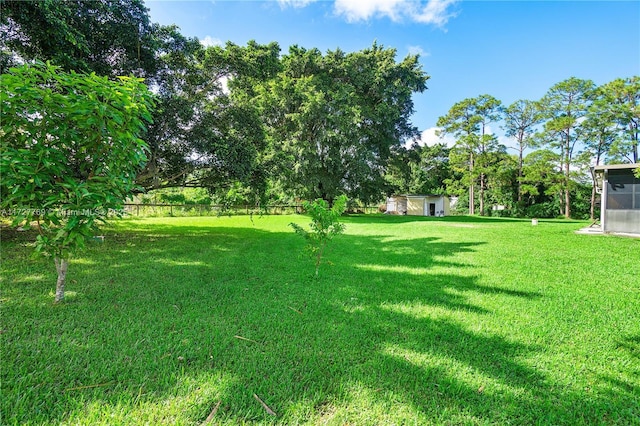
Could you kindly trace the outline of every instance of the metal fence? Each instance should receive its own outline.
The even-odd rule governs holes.
[[[127,214],[134,216],[207,216],[230,215],[270,215],[301,214],[304,210],[301,204],[278,204],[262,206],[248,205],[231,206],[200,204],[162,204],[152,203],[150,204],[125,204],[124,209]],[[378,212],[378,206],[363,206],[354,208],[354,213],[362,213],[369,214]]]

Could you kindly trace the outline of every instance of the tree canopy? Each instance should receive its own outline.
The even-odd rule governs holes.
[[[386,189],[385,168],[394,148],[419,133],[409,120],[413,110],[412,93],[425,91],[427,78],[415,55],[396,63],[396,51],[375,44],[371,48],[347,54],[340,50],[330,51],[324,55],[316,49],[307,50],[294,45],[281,61],[282,69],[276,76],[261,86],[258,98],[265,121],[269,142],[279,173],[275,178],[284,188],[303,198],[321,198],[331,201],[341,192],[365,202],[378,201]]]
[[[153,72],[156,65],[157,38],[162,27],[150,23],[148,11],[142,0],[99,0],[85,1],[81,0],[59,1],[54,0],[32,1],[18,1],[2,0],[1,5],[2,12],[0,22],[3,33],[1,65],[3,73],[19,59],[49,60],[67,71],[90,72],[105,76],[116,76],[134,73],[141,78]]]
[[[488,132],[488,124],[500,120],[502,109],[501,102],[493,96],[485,94],[474,98],[468,98],[455,104],[446,115],[439,118],[437,125],[442,128],[439,132],[440,137],[451,133],[457,140],[451,158],[453,167],[463,175],[464,185],[468,188],[469,198],[469,214],[475,214],[475,187],[479,184],[480,190],[479,203],[480,213],[484,214],[485,191],[487,183],[487,176],[492,163],[491,154],[502,149],[498,144],[494,135]]]
[[[573,185],[572,173],[572,167],[576,153],[576,147],[581,138],[580,130],[580,122],[586,115],[594,94],[595,86],[593,82],[572,77],[551,87],[541,101],[545,119],[544,127],[541,138],[547,146],[559,152],[559,164],[564,176],[562,184],[563,197],[561,201],[565,217],[571,217],[571,189]]]
[[[264,141],[263,128],[255,108],[241,92],[251,92],[254,82],[272,75],[278,65],[279,48],[276,43],[262,46],[254,42],[242,47],[229,43],[224,47],[216,46],[205,48],[197,39],[184,37],[175,26],[164,26],[150,23],[148,11],[141,0],[56,1],[27,2],[3,0],[0,25],[7,36],[2,39],[0,64],[4,74],[10,65],[33,60],[47,60],[67,71],[91,72],[112,78],[130,74],[141,77],[156,95],[156,106],[152,112],[154,119],[144,137],[149,147],[149,161],[137,178],[140,188],[148,189],[181,186],[195,186],[208,188],[212,191],[228,188],[239,181],[254,186],[264,186],[263,173],[259,172],[257,159]]]
[[[205,48],[197,42],[183,40],[183,48],[168,52],[161,57],[166,65],[154,82],[157,93],[158,103],[155,113],[154,125],[150,127],[147,138],[150,148],[150,160],[145,169],[138,177],[138,183],[147,189],[181,186],[186,187],[204,187],[212,191],[226,190],[238,182],[258,187],[265,185],[259,157],[263,154],[265,141],[263,124],[256,107],[252,102],[254,85],[275,73],[279,66],[278,58],[279,48],[277,44],[261,45],[251,41],[245,48],[229,42],[225,47],[215,46]]]
[[[0,193],[2,210],[10,212],[16,225],[35,226],[39,233],[36,243],[37,250],[54,258],[59,274],[56,302],[64,298],[64,279],[69,254],[83,245],[85,240],[92,236],[96,222],[104,221],[113,212],[118,212],[135,187],[136,174],[146,160],[146,145],[140,136],[144,129],[144,120],[150,121],[151,95],[139,79],[122,77],[116,82],[100,76],[62,72],[56,66],[38,63],[15,68],[0,77],[0,106],[3,119],[0,128]]]

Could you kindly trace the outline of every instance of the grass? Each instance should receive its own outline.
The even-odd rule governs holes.
[[[290,220],[305,226],[309,218],[298,216],[245,217],[159,218],[119,221],[105,231],[105,243],[92,243],[86,252],[70,261],[67,302],[54,306],[55,269],[51,260],[30,258],[29,235],[2,233],[1,424],[105,424],[202,424],[217,405],[212,424],[518,424],[640,424],[640,239],[573,234],[585,223],[566,221],[541,221],[537,227],[520,220],[455,217],[441,219],[377,216],[346,217],[347,232],[332,242],[317,280],[312,259],[299,256],[305,243],[287,226]],[[272,416],[255,396],[276,413]]]

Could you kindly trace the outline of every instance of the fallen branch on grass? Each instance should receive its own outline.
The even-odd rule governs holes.
[[[206,419],[202,424],[203,425],[205,425],[211,422],[221,404],[221,400],[219,401],[218,401],[211,412]]]
[[[288,308],[296,312],[301,315],[302,315],[302,312],[292,307],[288,306]]]
[[[253,394],[253,395],[260,403],[267,412],[267,413],[271,415],[276,416],[276,413],[268,406],[267,406],[265,402],[261,400],[259,396],[257,394]]]
[[[251,342],[258,344],[260,343],[254,340],[250,339],[237,335],[235,335],[234,338]]]

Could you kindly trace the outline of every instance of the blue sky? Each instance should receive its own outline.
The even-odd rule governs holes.
[[[209,43],[223,44],[228,40],[241,45],[252,39],[260,43],[278,42],[284,54],[294,44],[323,51],[341,49],[348,52],[369,48],[374,41],[397,50],[399,60],[410,53],[420,53],[423,68],[430,77],[427,92],[414,95],[415,110],[412,121],[423,133],[423,141],[431,144],[436,121],[457,101],[487,93],[507,105],[519,99],[538,100],[554,84],[573,76],[603,84],[616,78],[640,75],[640,1],[538,1],[366,0],[178,1],[146,0],[152,22],[178,25],[184,35],[198,38]],[[499,123],[493,129],[500,135]]]

